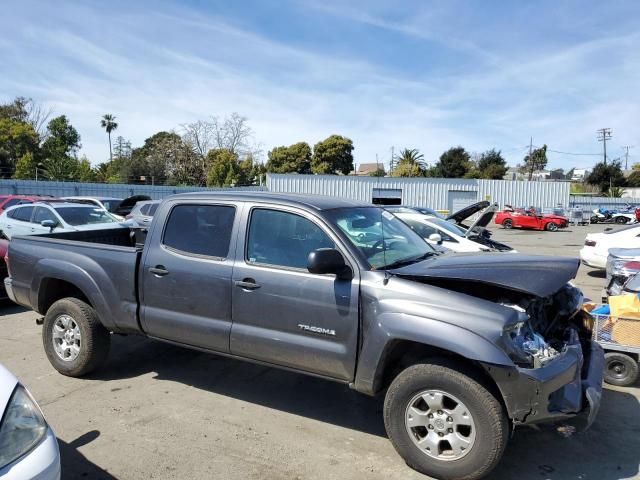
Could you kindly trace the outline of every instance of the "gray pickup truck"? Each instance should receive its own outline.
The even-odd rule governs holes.
[[[591,340],[592,318],[581,309],[582,293],[568,282],[577,274],[578,259],[495,253],[473,254],[442,254],[435,251],[398,218],[376,206],[334,198],[249,192],[182,194],[167,198],[159,207],[144,240],[133,241],[129,230],[56,233],[12,239],[7,258],[10,276],[4,282],[12,300],[43,314],[43,345],[51,364],[63,375],[80,376],[90,372],[107,360],[111,333],[143,335],[176,344],[292,370],[341,382],[366,395],[384,394],[384,423],[391,442],[410,467],[440,479],[475,479],[486,475],[500,460],[513,426],[575,418],[576,424],[590,425],[600,405],[603,350]]]

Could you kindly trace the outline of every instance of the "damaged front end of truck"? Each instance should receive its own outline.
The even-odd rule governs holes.
[[[507,411],[514,425],[573,419],[572,423],[578,429],[588,428],[595,418],[601,401],[604,354],[601,347],[592,340],[593,318],[582,308],[583,299],[581,291],[569,283],[575,276],[580,263],[576,259],[496,254],[488,258],[484,256],[444,256],[431,262],[428,268],[408,267],[396,272],[399,276],[476,297],[512,310],[510,317],[514,320],[503,326],[502,332],[497,333],[493,341],[512,361],[514,365],[498,365],[480,362],[501,391]]]

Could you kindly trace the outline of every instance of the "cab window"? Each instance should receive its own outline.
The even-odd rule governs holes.
[[[235,215],[235,207],[219,205],[203,205],[190,204],[174,206],[167,221],[163,237],[163,245],[169,248],[183,253],[221,258],[226,258],[228,254]]]
[[[307,269],[307,259],[310,252],[320,248],[335,248],[335,244],[321,228],[311,221],[299,215],[288,212],[265,209],[254,209],[251,216],[247,241],[246,258],[248,263],[266,264],[292,268]]]

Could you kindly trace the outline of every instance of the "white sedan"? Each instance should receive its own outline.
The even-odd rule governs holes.
[[[609,250],[613,248],[640,248],[640,224],[635,224],[628,226],[610,230],[600,233],[592,233],[587,235],[583,247],[580,251],[580,256],[582,263],[590,267],[605,270]]]
[[[0,365],[0,440],[0,480],[21,480],[25,479],[46,480],[59,480],[61,471],[59,450],[56,438],[53,432],[46,422],[40,409],[30,394],[7,369]]]
[[[449,221],[443,219],[425,215],[418,213],[396,213],[395,215],[399,218],[426,241],[433,245],[439,244],[448,249],[455,252],[474,252],[491,251],[492,248],[467,238],[467,231],[461,227]]]
[[[125,228],[110,213],[101,208],[89,205],[61,202],[43,202],[25,205],[18,205],[5,210],[0,215],[0,230],[9,240],[15,235],[31,235],[44,233],[115,228]]]

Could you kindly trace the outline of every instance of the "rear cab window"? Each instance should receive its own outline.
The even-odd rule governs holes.
[[[173,251],[184,254],[210,257],[218,259],[224,259],[228,257],[233,226],[236,212],[236,207],[229,205],[181,204],[173,207],[167,220],[162,239],[163,246]]]
[[[245,259],[249,264],[260,264],[307,270],[307,259],[310,252],[320,248],[335,248],[335,244],[325,232],[317,225],[303,216],[289,212],[263,208],[255,208],[251,213],[248,232]]]

